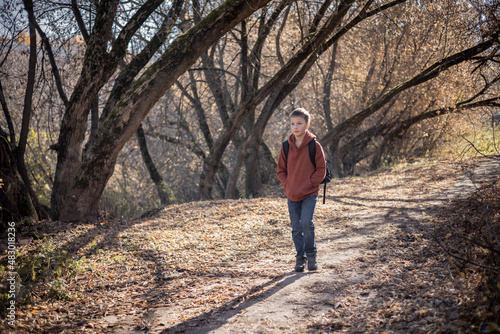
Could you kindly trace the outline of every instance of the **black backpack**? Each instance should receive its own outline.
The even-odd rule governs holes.
[[[326,190],[326,184],[330,182],[332,178],[331,170],[330,169],[328,165],[328,161],[326,161],[326,173],[325,177],[321,183],[322,184],[324,184],[323,204],[325,204]],[[314,167],[316,168],[315,158],[316,152],[316,140],[314,137],[314,139],[310,141],[308,145],[309,147],[309,153],[310,159]],[[282,144],[283,149],[286,157],[288,157],[289,148],[289,144],[288,140],[285,140]]]

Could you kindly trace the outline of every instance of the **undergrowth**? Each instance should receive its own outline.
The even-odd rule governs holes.
[[[43,284],[47,287],[46,292],[48,297],[63,300],[71,300],[72,296],[68,292],[66,288],[66,282],[84,269],[82,264],[85,259],[84,256],[78,259],[74,259],[68,255],[67,251],[58,249],[57,245],[53,242],[51,238],[45,238],[34,242],[37,243],[33,250],[26,254],[16,253],[15,265],[17,269],[16,272],[15,294],[16,302],[20,305],[32,302],[33,296],[33,289],[36,285]],[[5,311],[9,298],[8,293],[9,285],[2,285],[0,288],[0,297],[1,309]],[[9,275],[6,256],[0,259],[0,278],[3,283]]]
[[[491,321],[498,324],[500,317],[500,180],[498,179],[494,182],[481,187],[469,198],[456,200],[439,215],[436,221],[436,239],[450,257],[452,279],[464,280],[469,285],[475,285],[477,294],[473,296],[470,304],[468,318],[478,321]]]

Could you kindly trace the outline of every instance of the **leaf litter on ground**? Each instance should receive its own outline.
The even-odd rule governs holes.
[[[60,277],[55,296],[49,294],[56,280],[54,276],[40,277],[32,287],[30,300],[17,306],[15,331],[23,333],[85,332],[110,333],[125,319],[134,319],[139,329],[155,327],[168,329],[205,314],[224,311],[273,286],[272,281],[293,269],[294,257],[286,201],[279,187],[268,187],[264,197],[244,200],[219,200],[171,205],[152,217],[126,222],[110,220],[92,224],[66,224],[48,221],[39,222],[30,233],[45,237],[19,247],[20,258],[29,258],[41,253],[49,242],[58,254],[65,251],[75,267],[74,274]],[[375,298],[370,321],[363,324],[364,329],[380,327],[381,321],[404,322],[416,314],[427,320],[430,313],[442,322],[448,318],[435,312],[435,306],[425,302],[425,294],[441,294],[445,311],[449,285],[431,288],[426,278],[430,267],[443,265],[439,260],[428,259],[428,265],[419,264],[418,254],[429,248],[426,244],[410,253],[405,250],[408,242],[403,234],[392,240],[373,240],[373,251],[354,262],[359,268],[373,271],[372,278],[361,286],[351,288],[363,291],[357,295],[349,294],[349,288],[334,306],[325,323],[311,323],[311,331],[326,331],[332,329],[353,330],[357,304],[375,291],[381,296]],[[407,202],[424,202],[448,186],[474,162],[463,162],[437,161],[416,164],[372,172],[364,176],[333,180],[328,186],[326,205],[318,202],[315,219],[318,244],[342,250],[342,244],[329,240],[334,236],[353,233],[356,215],[403,210]],[[151,311],[175,309],[170,317],[158,320],[147,318]],[[386,291],[387,282],[400,283],[400,290]],[[14,330],[3,321],[0,330]],[[429,240],[415,232],[410,238]],[[350,263],[343,267],[325,269],[341,270],[354,264]],[[376,248],[385,241],[389,246]],[[390,233],[400,232],[389,226]],[[403,302],[393,296],[403,296]],[[408,285],[401,282],[415,282]]]

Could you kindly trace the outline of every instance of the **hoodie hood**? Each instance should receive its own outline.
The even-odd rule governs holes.
[[[295,142],[296,139],[294,134],[293,133],[289,136],[288,140],[290,144],[294,144],[289,146],[295,150],[299,150],[305,148],[303,147],[308,147],[309,142],[316,138],[317,137],[307,130],[305,133],[304,139],[303,140],[299,148],[296,147]]]

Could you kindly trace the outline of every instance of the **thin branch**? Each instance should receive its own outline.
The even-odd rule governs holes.
[[[69,102],[68,98],[64,90],[62,85],[62,81],[59,70],[57,66],[55,58],[52,49],[51,45],[48,38],[36,21],[33,22],[42,40],[42,42],[47,53],[56,85],[57,90],[62,101],[66,108]]]
[[[16,140],[15,131],[10,113],[5,97],[2,85],[1,78],[0,81],[0,104],[4,113],[7,123],[9,131],[10,140],[10,144],[12,151],[16,146]]]
[[[477,153],[486,158],[493,160],[499,160],[499,158],[494,156],[490,156],[486,155],[479,150],[473,143],[462,135],[461,134],[461,138],[462,138],[470,144],[470,146],[472,146]]]
[[[465,263],[469,263],[476,266],[489,270],[500,273],[500,269],[493,267],[488,266],[478,263],[475,262],[468,259],[465,259],[457,255],[450,252],[442,243],[437,236],[434,236],[435,240],[438,244],[448,255]]]
[[[476,240],[477,239],[470,238],[466,236],[461,234],[462,233],[457,233],[456,235],[461,238],[471,243],[484,249],[486,249],[496,254],[500,255],[500,250],[493,247],[489,245],[486,245]]]

